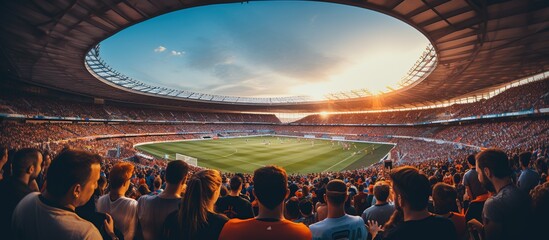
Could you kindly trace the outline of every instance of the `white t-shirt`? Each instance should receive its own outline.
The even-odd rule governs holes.
[[[13,213],[12,226],[14,233],[17,239],[65,239],[69,240],[96,239],[103,239],[97,228],[91,223],[81,218],[72,211],[54,207],[46,204],[39,199],[40,193],[34,192],[29,194],[19,202]]]
[[[109,195],[107,194],[99,198],[96,204],[96,208],[98,212],[107,213],[111,215],[114,221],[115,227],[121,231],[124,235],[124,239],[128,240],[132,240],[134,237],[137,224],[137,201],[133,199],[125,197],[121,197],[114,201],[111,201]]]
[[[327,218],[321,221],[311,225],[309,227],[313,237],[313,240],[335,240],[339,239],[358,240],[365,240],[367,237],[367,231],[365,227],[363,219],[361,217],[348,215],[347,214],[343,216],[338,218]]]

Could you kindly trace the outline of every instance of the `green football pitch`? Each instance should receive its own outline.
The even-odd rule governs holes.
[[[387,154],[393,146],[386,144],[355,142],[341,142],[329,140],[268,136],[233,138],[156,143],[138,146],[135,148],[162,159],[167,154],[172,161],[177,153],[197,158],[199,167],[215,169],[225,172],[251,173],[257,168],[268,165],[276,165],[285,168],[288,173],[308,173],[349,170],[365,167],[377,162]]]

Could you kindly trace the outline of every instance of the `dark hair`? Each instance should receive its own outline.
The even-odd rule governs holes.
[[[430,184],[428,179],[425,175],[420,173],[417,168],[409,166],[394,168],[390,173],[390,177],[393,182],[393,187],[396,193],[400,195],[401,199],[409,205],[411,209],[417,211],[422,210],[426,208],[428,204],[428,199],[431,192]]]
[[[275,208],[282,203],[286,195],[287,191],[287,176],[286,172],[283,168],[275,166],[266,166],[255,170],[253,178],[254,186],[254,192],[259,202],[266,207],[271,210]]]
[[[242,178],[240,176],[236,175],[230,179],[230,187],[231,191],[237,191],[242,185]]]
[[[461,173],[455,173],[453,176],[453,180],[456,186],[462,182],[462,177]]]
[[[307,197],[309,195],[310,191],[308,186],[307,185],[303,185],[302,189],[301,187],[302,191],[302,197]]]
[[[90,178],[92,165],[101,163],[101,158],[99,155],[80,150],[73,150],[69,149],[60,153],[52,162],[48,170],[47,183],[47,191],[54,196],[61,197],[65,195],[74,184],[79,184],[84,185],[88,180]]]
[[[156,188],[160,189],[160,188],[162,184],[162,180],[161,178],[157,176],[154,180],[153,183],[154,188]]]
[[[548,168],[546,160],[544,157],[541,157],[536,160],[536,167],[540,173],[540,174],[547,173]]]
[[[220,193],[220,197],[222,197],[227,196],[228,192],[228,189],[223,185],[221,185]]]
[[[287,218],[292,219],[298,219],[300,216],[299,205],[299,201],[297,197],[292,197],[286,201],[285,207],[286,213]]]
[[[358,187],[358,189],[359,193],[363,193],[364,192],[364,188],[365,188],[363,184],[360,184]]]
[[[347,194],[347,189],[346,185],[343,181],[338,179],[334,179],[329,182],[326,186],[326,191],[327,201],[335,205],[339,205],[343,204],[346,200]]]
[[[388,184],[381,182],[375,183],[373,193],[376,199],[380,201],[387,201],[387,199],[390,193],[390,187]]]
[[[189,167],[187,163],[183,161],[177,160],[168,163],[166,170],[166,182],[172,184],[177,184],[186,179],[188,173]]]
[[[13,159],[12,166],[13,176],[17,177],[22,175],[26,172],[29,167],[37,165],[39,156],[41,156],[42,153],[38,150],[33,148],[25,148],[18,150],[15,154]]]
[[[476,166],[476,162],[475,155],[473,154],[469,155],[468,154],[467,159],[468,163],[473,166]]]
[[[532,155],[532,153],[530,152],[523,152],[519,154],[519,160],[521,164],[521,166],[527,167],[529,166]]]
[[[143,184],[139,185],[139,186],[137,190],[141,195],[145,195],[150,193],[151,192],[146,184]]]
[[[458,210],[456,202],[457,197],[457,193],[456,189],[452,186],[448,184],[444,183],[438,183],[433,187],[433,191],[432,195],[434,204],[435,213],[440,214],[444,214],[448,213],[452,211],[457,212]]]
[[[313,205],[311,201],[307,199],[304,199],[299,202],[299,206],[298,206],[301,213],[305,215],[308,215],[312,214],[313,209]]]
[[[478,164],[479,171],[483,171],[481,170],[488,167],[494,176],[498,178],[503,178],[511,175],[512,171],[509,165],[508,157],[506,153],[499,149],[491,148],[492,149],[487,149],[481,152],[476,155],[476,159]]]

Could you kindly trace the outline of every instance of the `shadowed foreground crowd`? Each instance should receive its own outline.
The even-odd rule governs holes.
[[[487,149],[458,161],[436,160],[409,163],[392,169],[376,166],[354,171],[288,176],[283,168],[272,166],[261,167],[252,174],[223,174],[216,170],[194,168],[181,161],[170,161],[166,167],[146,167],[123,161],[107,161],[96,154],[81,150],[65,149],[53,158],[36,149],[26,148],[10,154],[3,148],[0,164],[3,170],[1,177],[0,231],[3,239],[330,239],[544,239],[547,235],[543,228],[549,215],[549,190],[547,160],[549,149],[544,147],[509,155],[500,149]]]

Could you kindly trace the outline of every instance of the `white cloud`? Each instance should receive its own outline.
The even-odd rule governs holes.
[[[173,56],[182,56],[184,53],[185,52],[172,50],[170,54]]]
[[[164,52],[166,49],[166,47],[160,46],[156,48],[155,47],[154,52]]]

